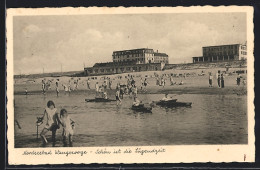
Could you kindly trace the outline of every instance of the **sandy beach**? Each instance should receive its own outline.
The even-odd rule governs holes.
[[[237,87],[236,81],[237,75],[235,72],[242,69],[238,68],[233,68],[229,70],[228,74],[225,74],[225,88],[218,88],[216,74],[218,70],[225,71],[225,68],[217,68],[213,69],[205,69],[183,70],[169,70],[161,71],[153,72],[155,71],[145,72],[127,73],[121,74],[100,76],[84,77],[45,77],[45,80],[51,80],[52,82],[50,86],[51,87],[47,92],[55,92],[55,82],[59,79],[59,89],[61,93],[64,91],[62,84],[68,85],[69,79],[71,82],[71,86],[73,91],[74,87],[73,81],[79,79],[78,89],[71,92],[74,93],[86,90],[94,92],[96,81],[101,85],[104,81],[104,77],[109,77],[112,81],[112,91],[108,89],[108,93],[113,93],[117,83],[126,84],[127,78],[125,78],[129,75],[133,75],[137,85],[138,89],[138,93],[157,94],[165,93],[174,94],[236,94],[245,93],[246,89],[246,85],[243,85],[242,81],[243,77],[246,81],[248,75],[244,74],[241,74],[241,85]],[[25,94],[25,91],[27,88],[28,94],[36,94],[41,93],[41,82],[44,78],[32,79],[23,78],[19,79],[15,79],[14,94]],[[166,82],[165,87],[160,86],[156,85],[156,79],[154,76],[155,73],[159,75],[167,74],[166,75],[174,74],[173,80],[178,84],[182,81],[185,83],[182,85],[170,85],[170,78],[166,76]],[[141,85],[140,81],[141,77],[143,80],[147,78],[148,85],[145,89],[147,90],[140,90]],[[213,87],[209,87],[209,72],[213,73]],[[90,90],[87,87],[87,79],[90,78]],[[206,74],[203,76],[200,75],[202,71]],[[123,78],[119,79],[120,75]],[[183,75],[187,75],[184,77]]]

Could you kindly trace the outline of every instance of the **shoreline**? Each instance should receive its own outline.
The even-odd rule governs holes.
[[[236,94],[239,95],[246,95],[247,92],[246,87],[241,86],[229,87],[222,88],[214,87],[186,87],[171,86],[167,86],[163,88],[159,86],[160,87],[154,86],[156,87],[148,87],[147,86],[146,91],[142,90],[138,90],[138,94],[166,94],[164,93],[173,94],[179,94],[177,95],[184,94],[199,94],[218,95]],[[85,92],[87,92],[95,94],[95,90],[93,89],[88,90],[80,89],[79,90],[75,90],[70,93],[71,94],[75,94]],[[28,91],[28,96],[31,95],[37,95],[42,94],[42,90],[36,90],[34,91]],[[109,95],[111,95],[115,94],[116,90],[114,89],[108,89],[107,91]],[[24,91],[17,91],[13,93],[15,94],[13,95],[26,95]],[[50,93],[51,94],[56,94],[56,91],[52,89],[52,90],[47,91],[46,94]],[[59,94],[61,95],[65,94],[65,93],[62,89]]]

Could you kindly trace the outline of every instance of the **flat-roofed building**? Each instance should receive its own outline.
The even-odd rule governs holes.
[[[212,46],[210,46],[202,47],[202,50],[203,56],[199,57],[193,57],[193,63],[202,62],[215,62],[222,61],[237,60],[241,60],[246,59],[247,53],[247,47],[246,45],[238,44],[232,44],[228,45]]]
[[[128,73],[132,72],[151,71],[158,71],[163,69],[165,65],[164,63],[153,63],[141,64],[137,64],[134,62],[109,62],[107,63],[97,63],[92,67],[88,67],[84,68],[84,72],[86,76],[90,76],[105,75],[113,74]]]

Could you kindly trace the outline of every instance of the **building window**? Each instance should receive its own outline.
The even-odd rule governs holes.
[[[101,69],[102,74],[104,71],[104,69]]]

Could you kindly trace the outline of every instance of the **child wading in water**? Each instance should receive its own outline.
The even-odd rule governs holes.
[[[61,124],[63,128],[62,136],[63,138],[63,143],[64,147],[68,147],[67,140],[69,140],[69,147],[73,147],[72,138],[74,131],[73,132],[75,122],[72,120],[68,114],[66,109],[61,109],[60,114]]]
[[[45,116],[46,118],[46,124],[40,135],[43,141],[43,146],[47,146],[46,145],[48,142],[45,136],[47,132],[51,131],[52,133],[52,146],[55,146],[56,138],[56,132],[59,127],[60,122],[59,113],[58,114],[56,107],[55,109],[55,105],[53,101],[48,101],[47,104],[47,109],[46,107],[42,118],[41,119],[43,122]]]

